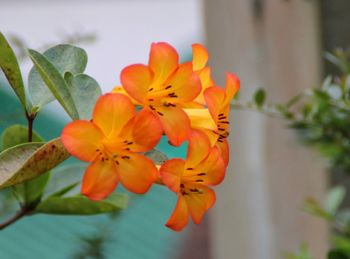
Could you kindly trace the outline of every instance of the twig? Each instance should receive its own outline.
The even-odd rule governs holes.
[[[27,211],[28,210],[24,207],[22,207],[21,210],[18,211],[14,216],[3,223],[0,224],[0,230],[1,230],[9,226],[14,223],[21,218],[26,215]]]

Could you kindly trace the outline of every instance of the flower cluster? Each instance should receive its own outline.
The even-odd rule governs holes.
[[[215,202],[215,193],[209,186],[217,185],[223,180],[229,157],[229,150],[227,138],[229,133],[229,125],[228,116],[232,99],[239,89],[239,80],[235,75],[227,73],[225,90],[212,81],[210,68],[207,66],[208,54],[205,48],[199,44],[193,44],[193,61],[180,64],[177,51],[167,43],[152,43],[148,65],[136,64],[124,68],[121,73],[121,86],[117,87],[110,93],[101,96],[97,102],[90,121],[77,120],[67,125],[62,132],[62,141],[68,151],[74,156],[84,161],[91,163],[85,172],[82,183],[82,193],[93,200],[99,200],[108,196],[116,187],[119,182],[129,191],[141,194],[147,192],[153,183],[162,183],[178,195],[178,200],[174,211],[166,225],[178,232],[186,226],[190,217],[198,224],[204,214]],[[171,159],[160,165],[156,165],[142,153],[156,146],[163,134],[167,137],[171,145],[178,146],[188,140],[188,150],[186,159]]]

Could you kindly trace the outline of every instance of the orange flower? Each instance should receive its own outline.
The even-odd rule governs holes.
[[[159,140],[161,129],[157,120],[150,116],[148,111],[143,111],[137,114],[133,105],[128,97],[120,94],[105,94],[99,98],[93,112],[93,119],[89,121],[80,120],[72,122],[65,127],[62,133],[62,141],[68,152],[79,159],[87,162],[91,162],[84,175],[82,185],[82,193],[93,200],[99,200],[108,196],[115,188],[119,181],[127,189],[132,192],[139,193],[145,193],[158,177],[158,172],[155,166],[151,160],[144,156],[134,152],[144,152],[154,147]]]
[[[190,122],[188,117],[182,108],[195,99],[201,91],[201,86],[198,76],[193,72],[192,63],[188,62],[179,65],[179,58],[175,49],[167,43],[152,43],[148,65],[137,64],[126,67],[121,73],[121,83],[127,93],[146,110],[150,111],[150,115],[157,118],[160,122],[165,133],[172,144],[178,146],[187,139],[190,131]]]
[[[217,144],[222,152],[223,157],[226,165],[228,164],[229,156],[229,148],[227,140],[229,133],[229,118],[230,104],[232,99],[239,90],[240,86],[240,82],[238,77],[233,74],[227,73],[226,78],[226,88],[224,89],[216,86],[210,87],[204,91],[204,95],[209,111],[217,126],[217,130],[213,131],[218,137],[217,140]]]
[[[160,168],[160,172],[163,183],[178,195],[178,200],[174,211],[166,225],[170,228],[176,231],[180,231],[187,225],[190,215],[195,223],[199,224],[205,212],[214,205],[216,197],[214,191],[207,186],[212,185],[217,185],[223,180],[225,173],[225,166],[217,147],[211,148],[208,138],[202,133],[198,131],[193,131],[190,138],[187,157],[186,160],[178,159],[172,159],[165,162]]]

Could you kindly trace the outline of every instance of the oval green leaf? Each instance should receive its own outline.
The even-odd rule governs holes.
[[[7,149],[0,154],[0,189],[27,181],[45,173],[69,157],[69,155],[59,138],[57,138],[45,144],[43,143],[29,143],[23,144]]]
[[[33,179],[26,181],[23,183],[14,186],[19,197],[21,197],[24,202],[27,206],[35,206],[41,198],[50,177],[50,172],[47,172]],[[24,126],[20,125],[14,125],[5,129],[3,133],[1,138],[2,142],[2,150],[4,150],[20,144],[26,143],[28,139],[28,128]],[[35,132],[33,132],[33,142],[42,142],[45,140]]]
[[[102,93],[101,89],[99,85],[96,80],[89,76],[85,74],[80,74],[72,77],[70,76],[65,76],[69,78],[69,90],[71,94],[79,115],[79,118],[82,119],[88,120],[92,118],[93,109],[97,100]]]
[[[37,213],[53,214],[74,215],[91,215],[103,213],[115,212],[125,208],[127,205],[128,198],[125,194],[115,193],[103,200],[99,201],[90,201],[87,197],[80,195],[69,197],[52,197],[45,200],[38,205],[35,211]]]
[[[86,67],[87,63],[87,55],[85,51],[81,48],[74,46],[66,44],[62,44],[53,47],[45,51],[43,54],[47,60],[53,64],[61,76],[64,76],[67,71],[73,74],[73,75],[83,73]],[[29,73],[28,84],[29,84],[28,88],[30,96],[34,106],[41,107],[53,101],[55,97],[47,87],[44,81],[41,77],[39,72],[34,66]]]
[[[29,55],[38,71],[41,77],[51,92],[63,107],[71,118],[74,120],[79,118],[78,113],[71,95],[68,89],[68,87],[63,77],[60,73],[50,61],[44,56],[38,52],[34,50],[29,50]]]
[[[18,62],[14,52],[3,34],[0,31],[0,66],[6,77],[9,83],[18,97],[24,109],[26,109],[26,99],[23,80]]]

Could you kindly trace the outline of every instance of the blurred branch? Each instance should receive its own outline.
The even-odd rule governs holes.
[[[66,34],[62,36],[62,40],[59,41],[63,44],[70,44],[74,45],[85,44],[90,44],[95,42],[97,38],[96,33],[92,32],[80,33],[82,32],[77,32],[70,34]],[[8,37],[9,40],[16,51],[17,57],[20,61],[22,61],[27,58],[27,51],[28,45],[23,38],[15,34],[9,34]],[[41,52],[47,49],[56,43],[45,43],[37,48],[36,49],[40,52]]]

